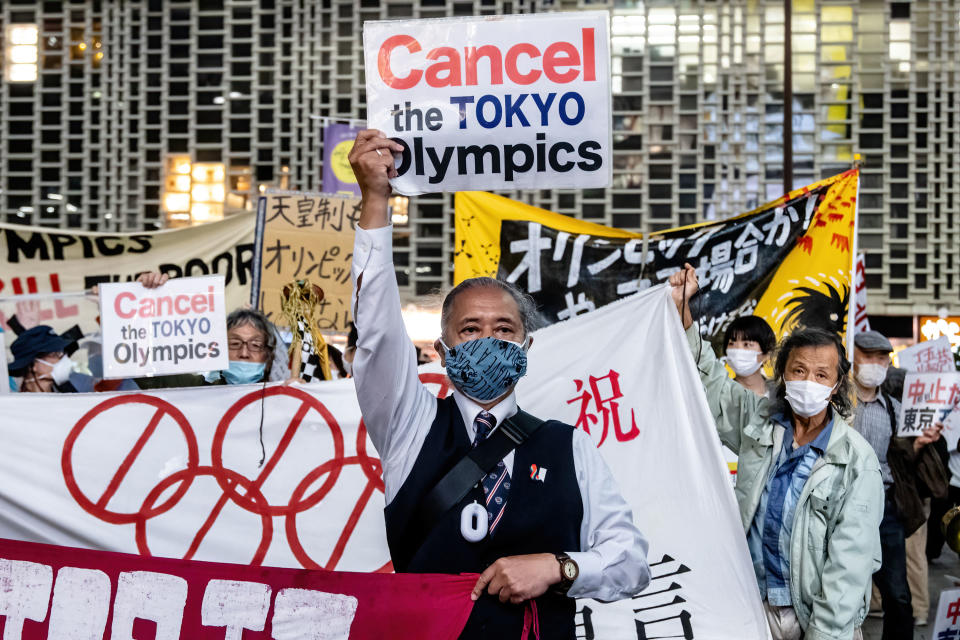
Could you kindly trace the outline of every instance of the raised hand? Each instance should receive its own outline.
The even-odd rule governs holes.
[[[699,289],[698,281],[695,269],[689,263],[685,263],[684,268],[670,276],[669,281],[671,288],[672,297],[677,307],[678,312],[682,314],[681,318],[685,329],[689,327],[692,323],[692,316],[690,309],[689,301]]]

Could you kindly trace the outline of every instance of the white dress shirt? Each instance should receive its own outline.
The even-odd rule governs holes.
[[[387,505],[396,496],[412,469],[436,416],[437,398],[419,381],[415,348],[405,332],[392,258],[392,226],[369,230],[357,227],[352,272],[354,285],[353,314],[358,333],[358,342],[353,367],[358,399],[365,425],[382,461]],[[580,541],[582,551],[567,551],[581,572],[568,593],[569,597],[588,598],[611,601],[633,596],[647,586],[651,577],[646,555],[648,543],[633,523],[631,510],[622,496],[607,466],[588,435],[575,429],[572,442],[575,470],[583,507]],[[474,419],[483,408],[457,391],[453,393],[471,442],[475,435]],[[517,412],[517,396],[512,392],[490,410],[499,425]],[[512,476],[514,454],[512,450],[503,460]]]

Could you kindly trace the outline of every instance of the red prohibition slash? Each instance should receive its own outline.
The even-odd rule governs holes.
[[[223,481],[232,486],[241,485],[247,492],[247,496],[262,506],[261,515],[262,528],[261,539],[250,564],[257,566],[261,564],[271,543],[273,534],[273,524],[271,516],[266,513],[267,500],[252,481],[236,472],[226,469],[204,466],[194,469],[186,469],[178,471],[165,478],[152,489],[144,501],[141,513],[148,513],[156,501],[165,490],[177,482],[188,485],[198,476],[212,476],[219,482]],[[187,560],[192,559],[207,533],[214,523],[217,514],[227,500],[225,493],[218,501],[214,510],[196,533],[183,559]],[[136,543],[140,554],[148,556],[152,555],[147,543],[146,534],[146,522],[153,516],[143,516],[136,520]]]
[[[302,512],[314,506],[328,494],[338,479],[344,464],[344,443],[342,430],[333,416],[320,401],[303,391],[291,387],[277,386],[265,390],[252,392],[239,400],[226,412],[218,425],[214,435],[211,454],[212,466],[223,470],[223,443],[230,425],[241,410],[253,403],[270,396],[287,395],[301,400],[301,406],[291,420],[272,455],[267,460],[258,476],[253,481],[253,486],[259,490],[269,477],[289,446],[310,409],[317,411],[327,423],[334,443],[334,454],[332,460],[324,464],[332,464],[329,475],[321,487],[304,500],[301,496],[284,506],[266,505],[266,513],[271,516],[285,516],[292,512]],[[243,509],[259,514],[262,508],[247,496],[240,495],[235,488],[235,484],[216,477],[227,498]]]
[[[127,513],[109,510],[107,507],[133,464],[155,431],[164,416],[169,415],[177,424],[184,435],[188,452],[187,471],[194,472],[198,466],[198,446],[191,425],[179,409],[159,398],[143,394],[131,394],[112,398],[91,409],[78,421],[65,439],[61,460],[62,471],[68,491],[82,508],[95,517],[111,524],[127,524],[155,517],[172,509],[187,492],[194,476],[189,474],[172,495],[166,501],[145,511],[143,506],[139,512]],[[117,406],[144,404],[157,408],[154,415],[112,477],[105,491],[96,502],[87,497],[76,482],[73,465],[73,449],[77,439],[93,418]]]

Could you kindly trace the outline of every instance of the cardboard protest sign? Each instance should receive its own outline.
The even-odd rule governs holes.
[[[960,403],[960,373],[955,372],[947,373],[908,373],[905,378],[898,435],[902,437],[914,437],[937,422],[943,422]]]
[[[280,326],[288,325],[281,311],[282,290],[293,281],[304,280],[323,289],[324,297],[316,314],[318,329],[328,331],[343,331],[348,327],[352,286],[350,276],[355,230],[360,210],[360,199],[350,196],[288,192],[271,192],[260,198],[258,206],[258,234],[263,234],[255,258],[256,277],[253,298],[256,305],[274,323]]]
[[[931,637],[938,640],[956,638],[960,637],[960,589],[949,589],[941,592],[933,629],[933,633]]]
[[[580,12],[397,21],[365,21],[364,42],[369,127],[381,130],[404,146],[392,185],[397,192],[408,195],[439,191],[562,188],[603,188],[611,183],[611,105],[607,11]]]
[[[956,371],[956,367],[950,341],[947,336],[942,336],[937,339],[918,343],[897,353],[899,366],[907,371],[924,373],[925,372],[947,372]]]
[[[226,341],[226,317],[223,275],[172,279],[159,288],[148,289],[139,283],[108,283],[100,286],[101,321],[103,340],[104,378],[119,378],[199,372],[224,369],[229,365]]]

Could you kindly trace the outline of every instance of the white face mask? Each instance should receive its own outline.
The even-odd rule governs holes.
[[[886,378],[887,366],[880,364],[874,364],[863,364],[857,365],[857,370],[855,376],[857,381],[863,386],[867,388],[874,388],[880,386]]]
[[[761,354],[752,350],[731,348],[726,350],[726,360],[737,376],[749,376],[758,371],[763,364],[757,359]]]
[[[345,360],[343,360],[343,366],[345,371],[348,376],[353,376],[352,362]]]
[[[800,381],[785,381],[786,393],[786,398],[791,408],[796,415],[806,418],[819,414],[827,407],[835,387],[826,386],[813,381],[804,380]]]
[[[37,363],[45,366],[51,369],[50,373],[39,376],[37,378],[50,378],[58,385],[62,384],[68,380],[73,368],[73,364],[69,357],[64,355],[55,363],[40,359],[36,360]]]

